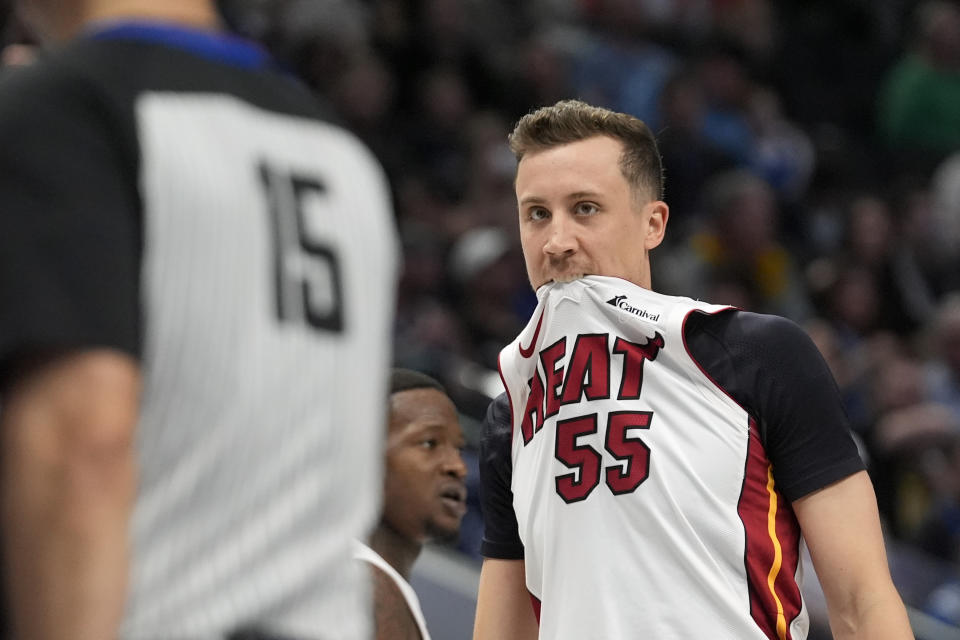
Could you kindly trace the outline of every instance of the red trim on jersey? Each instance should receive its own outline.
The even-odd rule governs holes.
[[[771,466],[761,442],[756,422],[752,417],[749,426],[749,440],[744,482],[738,507],[738,513],[744,526],[746,537],[745,562],[750,598],[751,615],[765,635],[772,640],[792,640],[790,625],[802,609],[802,600],[796,577],[799,561],[800,528],[790,505],[775,487]]]
[[[503,386],[508,399],[509,412],[510,418],[511,442],[511,449],[512,447],[512,442],[514,431],[514,418],[512,396],[511,398],[509,387],[506,382],[502,369],[501,360],[502,354],[498,354],[497,365],[498,374],[500,378],[502,386]]]
[[[536,618],[538,627],[540,623],[541,611],[541,602],[538,598],[528,591],[529,596],[531,601],[532,608]]]
[[[524,359],[528,359],[533,355],[542,324],[543,318],[545,313],[545,309],[542,309],[534,334],[527,348],[523,347],[521,342],[518,343],[519,352]]]

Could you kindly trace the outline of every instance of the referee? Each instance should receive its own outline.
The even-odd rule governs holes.
[[[253,44],[224,33],[211,0],[22,0],[19,15],[44,44],[45,54],[32,66],[6,71],[0,81],[0,513],[6,607],[17,639],[82,640],[176,638],[366,638],[370,629],[368,592],[351,558],[351,540],[363,536],[374,520],[380,487],[380,435],[386,390],[388,361],[396,249],[387,185],[372,155],[348,133],[325,122],[310,94]]]

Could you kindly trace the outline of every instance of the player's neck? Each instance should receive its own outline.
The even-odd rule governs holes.
[[[163,21],[200,28],[217,29],[220,25],[219,16],[212,1],[206,0],[164,0],[160,2],[153,0],[87,0],[87,21],[93,21],[117,19],[135,19]]]
[[[403,577],[409,580],[413,565],[419,555],[422,548],[422,544],[403,535],[385,522],[381,521],[369,538],[369,546],[375,551]]]
[[[81,26],[99,22],[118,21],[122,20],[153,21],[213,31],[221,29],[221,21],[212,1],[206,0],[165,0],[161,2],[156,0],[86,0]]]
[[[28,5],[21,11],[21,17],[33,36],[47,47],[71,40],[91,24],[115,21],[152,21],[214,31],[222,28],[220,19],[212,0],[99,0],[64,0],[53,8],[36,8]]]

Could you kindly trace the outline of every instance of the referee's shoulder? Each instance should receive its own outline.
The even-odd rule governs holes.
[[[41,106],[56,106],[60,108],[68,108],[74,104],[78,95],[89,95],[93,88],[93,83],[90,78],[85,76],[76,65],[68,63],[69,50],[62,50],[49,54],[43,54],[35,61],[29,64],[0,68],[0,122],[8,124],[15,122],[15,116],[33,113]]]

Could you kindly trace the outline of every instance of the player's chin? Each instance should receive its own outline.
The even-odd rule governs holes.
[[[457,540],[459,534],[462,516],[454,516],[447,514],[443,514],[432,519],[428,524],[428,534],[431,539],[440,542],[453,542]]]

